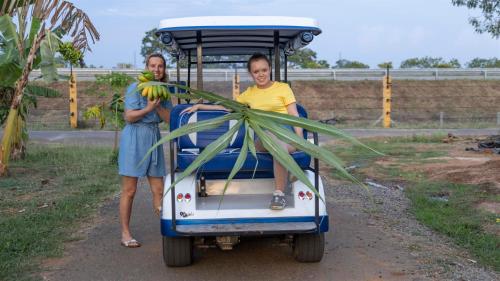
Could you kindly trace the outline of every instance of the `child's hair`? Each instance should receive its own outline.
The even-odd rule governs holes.
[[[167,70],[166,65],[166,60],[162,54],[158,53],[153,53],[149,55],[148,55],[146,59],[146,71],[148,68],[149,62],[151,58],[158,58],[162,59],[163,63],[164,69],[165,70],[163,78],[160,80],[163,82],[167,82],[168,79],[168,75],[166,71]]]
[[[250,73],[251,69],[251,63],[255,61],[261,60],[265,60],[268,64],[270,68],[271,67],[271,63],[268,57],[265,55],[261,53],[254,53],[249,59],[247,63],[247,68]]]

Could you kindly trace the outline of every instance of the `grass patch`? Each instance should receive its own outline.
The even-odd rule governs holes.
[[[465,120],[462,122],[445,122],[441,125],[438,119],[437,121],[425,121],[405,122],[401,122],[393,123],[392,128],[403,129],[468,129],[479,129],[494,128],[499,125],[494,121],[481,121]],[[373,129],[382,128],[381,123],[376,124],[372,121],[342,121],[342,119],[339,123],[335,124],[335,126],[342,129],[357,128],[362,128]]]
[[[479,211],[474,206],[481,201],[494,199],[483,187],[470,185],[445,183],[420,182],[415,185],[406,192],[413,204],[412,209],[417,219],[433,229],[449,236],[459,245],[468,249],[472,254],[478,258],[481,263],[491,265],[495,270],[500,271],[500,237],[488,232],[484,231],[484,226],[487,225],[495,224],[495,215]]]
[[[368,139],[363,142],[387,155],[379,156],[354,146],[347,144],[336,145],[329,148],[347,162],[346,166],[355,165],[354,175],[360,178],[368,176],[385,181],[407,181],[405,192],[412,203],[411,210],[419,221],[431,228],[450,237],[458,245],[468,250],[480,263],[490,266],[496,270],[500,271],[500,238],[490,231],[486,231],[487,227],[498,227],[495,215],[481,211],[476,208],[477,204],[484,201],[493,202],[500,202],[500,196],[495,189],[483,186],[426,181],[426,175],[418,171],[417,166],[435,161],[434,157],[447,156],[451,145],[440,143],[445,135],[437,135],[433,136],[422,136],[375,139]],[[333,176],[339,178],[339,174],[334,171]]]
[[[63,250],[63,243],[77,239],[73,234],[79,224],[92,215],[103,200],[119,190],[117,170],[116,166],[109,164],[110,149],[98,147],[70,147],[30,145],[27,157],[23,160],[11,162],[9,177],[0,179],[0,243],[0,280],[22,280],[37,279],[36,274],[39,269],[39,263],[44,258],[61,256]]]

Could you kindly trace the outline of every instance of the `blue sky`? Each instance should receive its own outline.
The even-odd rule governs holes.
[[[102,37],[92,48],[93,52],[86,54],[86,62],[97,66],[112,67],[119,63],[134,63],[134,55],[136,64],[140,68],[143,59],[140,54],[141,41],[146,31],[158,26],[160,20],[167,18],[195,16],[234,16],[243,15],[312,17],[318,20],[323,33],[308,46],[318,53],[318,59],[325,59],[332,65],[340,58],[361,61],[373,67],[384,61],[392,61],[397,68],[402,60],[412,57],[432,56],[447,59],[456,58],[463,64],[476,57],[488,58],[493,57],[500,58],[500,39],[494,39],[488,34],[476,34],[468,22],[468,17],[479,15],[480,12],[452,6],[451,0],[338,0],[258,0],[248,1],[226,0],[157,0],[149,1],[115,0],[81,0],[72,2],[87,13],[96,26]]]

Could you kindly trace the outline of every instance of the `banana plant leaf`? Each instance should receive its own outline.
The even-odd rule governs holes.
[[[42,60],[39,66],[44,80],[48,82],[57,81],[58,76],[57,71],[55,59],[55,53],[57,52],[59,44],[61,41],[53,32],[47,31],[46,37],[42,41],[40,47],[40,51]]]

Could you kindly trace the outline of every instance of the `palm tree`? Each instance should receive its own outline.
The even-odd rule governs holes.
[[[73,38],[73,45],[76,49],[84,51],[89,48],[89,38],[93,43],[99,39],[99,34],[86,14],[68,1],[52,0],[0,0],[0,76],[2,77],[0,86],[13,88],[14,92],[2,140],[0,166],[0,175],[5,175],[14,140],[17,132],[23,132],[24,123],[20,117],[19,109],[26,91],[29,74],[34,67],[40,67],[44,78],[49,81],[57,79],[57,75],[54,60],[54,55],[57,50],[62,35],[68,35]]]

